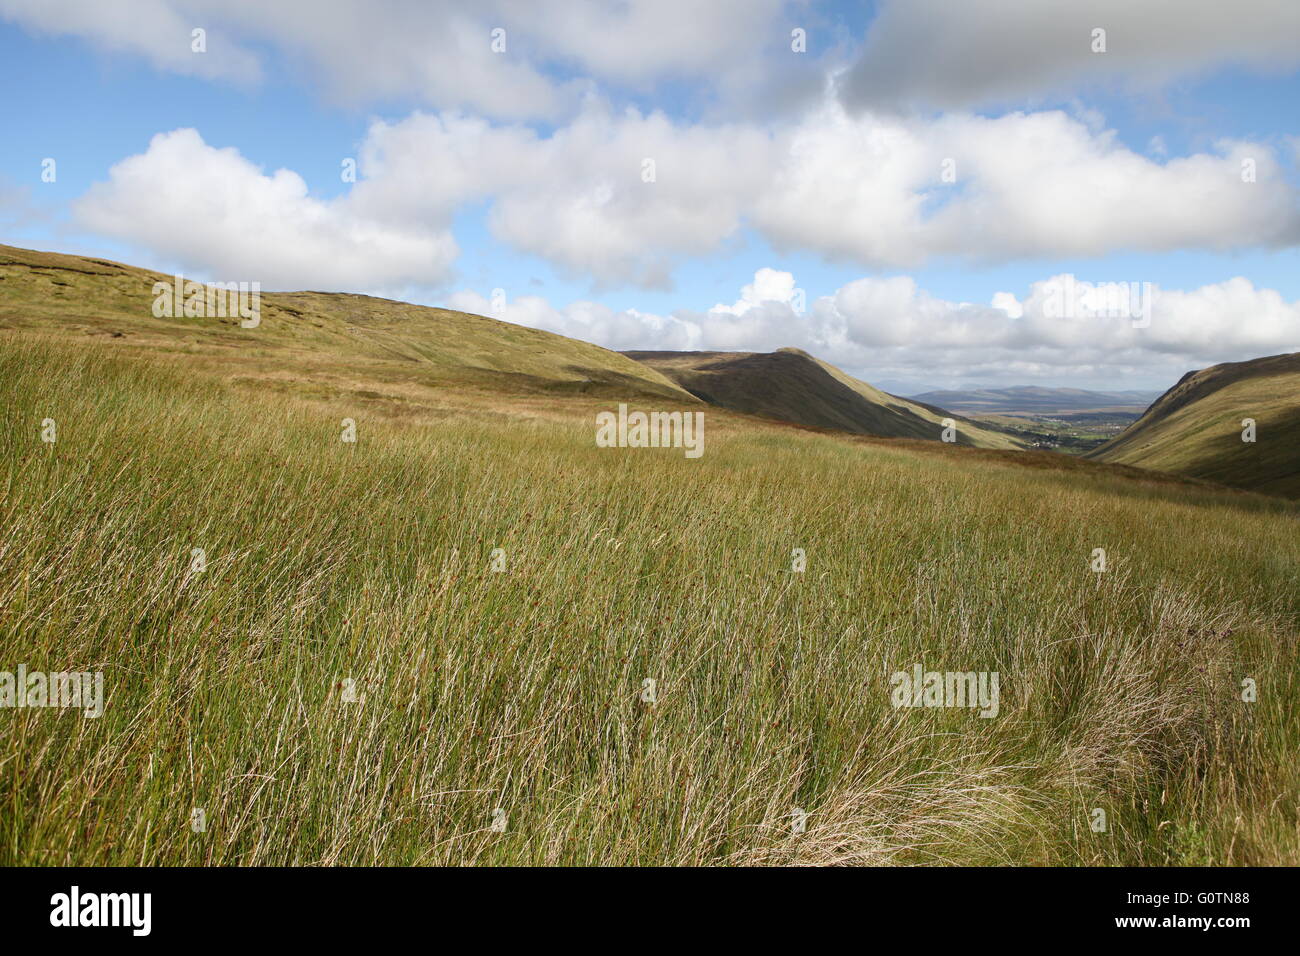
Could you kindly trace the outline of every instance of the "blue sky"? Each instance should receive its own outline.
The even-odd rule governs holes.
[[[974,0],[957,15],[942,4],[682,3],[589,4],[590,35],[543,2],[524,20],[507,4],[402,3],[301,5],[272,17],[251,4],[156,0],[106,19],[86,3],[0,1],[0,129],[0,240],[11,244],[102,256],[209,279],[257,279],[266,288],[340,288],[480,311],[621,348],[802,348],[898,390],[973,381],[1161,389],[1192,367],[1300,348],[1296,138],[1300,89],[1293,4],[1246,0],[1231,17],[1200,1],[1135,15],[1124,3],[1067,4]],[[1172,294],[1149,330],[1107,321],[1065,330],[1034,310],[1055,276],[1101,283],[1149,283]],[[929,167],[948,150],[958,153],[956,183],[929,182]],[[1227,185],[1245,155],[1259,161],[1260,181]],[[1086,51],[1093,26],[1106,25],[1108,51]],[[360,158],[359,185],[341,180],[340,163]],[[507,51],[487,52],[494,25],[507,29]],[[656,182],[639,177],[642,152],[657,162]],[[807,53],[789,50],[793,28],[807,31]],[[205,53],[188,50],[197,25],[207,30]],[[198,134],[159,145],[154,137],[188,128]],[[57,161],[57,181],[41,181],[45,158]],[[1044,26],[1031,8],[1061,6]],[[306,189],[270,179],[288,169]],[[993,309],[998,292],[1021,304]],[[135,156],[129,177],[111,170]]]

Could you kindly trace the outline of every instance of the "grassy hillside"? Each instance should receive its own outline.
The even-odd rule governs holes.
[[[183,353],[195,368],[216,373],[232,370],[260,388],[310,390],[321,396],[352,396],[375,403],[419,404],[450,389],[473,388],[520,393],[640,394],[694,404],[696,400],[654,371],[615,352],[588,343],[479,316],[358,295],[303,292],[261,295],[262,323],[255,329],[242,329],[237,318],[154,318],[153,282],[173,280],[171,276],[101,260],[0,246],[0,328],[111,338],[125,348]],[[238,367],[229,360],[238,351]]]
[[[1300,352],[1235,363],[1226,363],[1186,375],[1126,431],[1091,454],[1092,458],[1201,478],[1248,489],[1300,498]],[[1249,418],[1256,422],[1256,442],[1242,441],[1243,420]]]
[[[799,424],[831,428],[860,434],[940,440],[943,419],[951,417],[957,422],[956,443],[978,447],[1008,449],[1024,447],[1024,443],[1009,433],[959,417],[941,409],[887,394],[798,349],[788,348],[769,353],[675,352],[631,351],[624,353],[658,371],[703,400],[731,410]]]
[[[299,345],[177,323],[170,349],[130,348],[132,337],[165,337],[150,320],[82,301],[77,326],[50,335],[51,317],[8,308],[0,338],[0,669],[103,670],[107,707],[99,719],[39,709],[0,710],[0,864],[1023,863],[1046,864],[1299,863],[1300,506],[1047,454],[1002,452],[805,431],[708,409],[706,454],[692,461],[676,450],[596,448],[592,416],[609,398],[539,393],[536,381],[490,397],[479,379],[447,398],[382,350],[400,334],[325,314],[294,325]],[[1000,712],[987,720],[964,708],[892,708],[890,674],[923,668],[1000,673]],[[355,370],[315,350],[314,339],[351,336],[359,354]],[[340,442],[341,418],[357,420],[357,443]],[[1108,549],[1106,572],[1088,568],[1096,547]],[[366,392],[417,395],[408,402],[367,399]],[[1258,701],[1241,701],[1242,679],[1257,682]],[[40,440],[44,419],[57,421],[57,442]],[[795,808],[808,812],[806,833],[791,828]],[[192,831],[192,809],[205,810],[206,832]],[[792,550],[806,552],[806,571],[792,571]]]

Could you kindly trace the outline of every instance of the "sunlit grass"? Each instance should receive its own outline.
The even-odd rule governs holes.
[[[431,414],[244,387],[188,372],[182,360],[116,356],[106,344],[66,345],[7,336],[0,343],[0,460],[5,534],[0,549],[0,668],[103,670],[108,706],[100,719],[48,710],[0,710],[0,864],[623,864],[820,863],[1247,864],[1297,862],[1297,621],[1300,610],[1300,509],[1279,500],[1126,480],[1098,469],[1048,470],[946,448],[942,453],[755,424],[709,411],[705,453],[595,448],[589,400],[537,399],[537,414]],[[1000,715],[984,720],[968,709],[893,709],[888,674],[920,662],[928,669],[1000,672]],[[340,442],[342,418],[357,420],[357,444]],[[57,420],[57,444],[40,442],[44,418]],[[1107,549],[1107,573],[1088,570],[1096,547]],[[1243,677],[1257,681],[1259,701],[1240,700]],[[807,571],[791,573],[791,549],[806,550]],[[791,832],[795,807],[809,813],[806,833]],[[207,832],[191,831],[191,809],[205,809]],[[191,573],[191,549],[205,550],[207,570]],[[490,571],[493,548],[505,550],[506,572]],[[1107,811],[1107,831],[1089,829],[1095,808]],[[644,680],[656,680],[657,702],[642,702]],[[496,808],[505,811],[505,833],[490,829]],[[348,677],[362,700],[343,701]]]

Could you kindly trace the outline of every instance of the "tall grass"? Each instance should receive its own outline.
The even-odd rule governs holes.
[[[378,418],[341,405],[263,394],[187,373],[182,360],[125,359],[103,345],[64,345],[7,337],[0,345],[0,670],[103,670],[108,706],[100,719],[51,710],[0,710],[0,864],[629,864],[826,863],[1121,864],[1297,862],[1297,621],[1300,617],[1300,508],[1260,497],[1151,485],[1089,472],[1058,472],[757,425],[709,412],[704,458],[688,461],[679,450],[596,449],[590,403],[552,399],[549,415]],[[988,720],[967,709],[891,707],[889,675],[920,662],[928,669],[1000,672],[1000,714]],[[340,442],[341,418],[357,419],[358,442]],[[57,420],[58,443],[40,442],[42,419]],[[1107,549],[1108,571],[1088,569],[1095,547]],[[1259,700],[1241,701],[1244,677],[1257,681]],[[792,549],[806,550],[807,571],[791,572]],[[191,549],[205,550],[207,570],[191,572]],[[492,572],[492,549],[505,550],[506,571]],[[192,809],[204,809],[206,832],[192,830]],[[795,808],[808,812],[804,833],[791,826]],[[1095,809],[1106,811],[1105,832],[1090,828]]]

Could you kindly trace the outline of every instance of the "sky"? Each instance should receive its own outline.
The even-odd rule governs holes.
[[[1163,390],[1193,368],[1300,349],[1300,7],[1296,0],[882,0],[855,4],[764,0],[279,0],[0,0],[0,243],[102,257],[209,281],[258,281],[263,289],[361,292],[475,312],[621,349],[805,350],[879,386],[903,394],[972,384]]]

